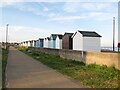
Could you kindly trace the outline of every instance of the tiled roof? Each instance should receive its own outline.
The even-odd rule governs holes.
[[[51,37],[53,37],[53,40],[56,40],[57,36],[60,38],[62,38],[62,35],[60,34],[51,34]]]
[[[43,38],[39,38],[39,40],[45,40]]]
[[[51,40],[49,39],[51,38],[47,37],[48,40]]]
[[[100,37],[102,36],[97,33],[93,31],[79,31],[83,36],[84,37]]]
[[[64,35],[64,36],[67,35],[71,37],[74,33],[67,33],[67,31]]]
[[[58,35],[59,39],[62,39],[63,35]]]

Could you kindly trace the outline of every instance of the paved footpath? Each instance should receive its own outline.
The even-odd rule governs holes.
[[[82,88],[82,86],[76,81],[63,75],[52,69],[44,65],[38,61],[33,59],[30,57],[19,51],[12,47],[11,46],[9,50],[8,61],[6,73],[7,78],[6,81],[7,79],[6,86],[8,88]]]

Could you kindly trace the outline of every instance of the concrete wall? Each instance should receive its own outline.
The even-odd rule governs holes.
[[[114,66],[119,69],[120,69],[120,67],[117,66],[120,65],[120,59],[117,57],[120,56],[120,52],[119,54],[117,53],[111,53],[105,52],[107,53],[103,52],[86,52],[85,58],[86,62],[86,64],[90,64],[95,63],[99,65],[105,65],[110,66]]]
[[[100,52],[85,52],[72,50],[62,49],[58,49],[44,48],[33,48],[37,51],[43,52],[49,54],[58,55],[63,58],[72,59],[72,60],[81,61],[87,64],[95,64],[95,63],[99,65],[116,66],[115,67],[120,70],[120,66],[117,65],[120,65],[120,59],[119,61],[120,56],[120,52],[119,54],[117,53]]]
[[[59,49],[46,48],[33,48],[37,51],[38,51],[49,54],[58,55],[59,55]]]
[[[75,51],[72,50],[62,49],[60,50],[59,51],[59,56],[63,58],[70,59],[78,61],[83,61],[85,64],[85,57],[83,56],[83,52],[85,55],[85,52],[77,51],[73,50]]]

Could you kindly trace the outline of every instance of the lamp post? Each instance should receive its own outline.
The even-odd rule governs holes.
[[[113,17],[113,51],[115,51],[115,17]]]
[[[7,51],[7,47],[8,41],[7,43],[8,37],[8,28],[9,24],[7,24],[6,27],[6,49]]]

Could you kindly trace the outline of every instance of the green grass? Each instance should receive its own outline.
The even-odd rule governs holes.
[[[104,65],[103,66],[95,65],[97,64],[86,65],[82,62],[66,59],[60,58],[60,56],[46,54],[41,52],[39,52],[26,48],[17,48],[22,51],[28,55],[32,57],[46,65],[52,68],[57,70],[57,71],[61,73],[77,80],[81,82],[82,82],[83,85],[94,88],[118,88],[118,81],[120,81],[120,77],[119,79],[118,76],[120,73],[120,71],[116,69],[113,67],[108,67]]]
[[[7,61],[8,54],[8,50],[5,50],[3,47],[2,50],[2,83],[4,88],[5,80],[5,73]]]

